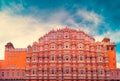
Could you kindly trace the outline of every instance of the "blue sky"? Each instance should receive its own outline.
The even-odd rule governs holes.
[[[32,44],[32,42],[37,40],[39,37],[43,35],[50,30],[54,28],[54,29],[66,27],[66,26],[69,27],[73,28],[80,29],[94,37],[95,37],[96,41],[100,41],[105,37],[110,37],[111,39],[111,41],[115,42],[117,46],[116,51],[117,49],[117,60],[119,68],[120,66],[120,23],[120,0],[94,0],[0,0],[0,30],[0,38],[1,36],[0,45],[0,49],[3,50],[5,44],[10,41],[14,43],[15,47],[25,47],[29,44]],[[4,56],[2,52],[4,51],[1,51],[1,60]],[[28,41],[29,39],[29,43]]]

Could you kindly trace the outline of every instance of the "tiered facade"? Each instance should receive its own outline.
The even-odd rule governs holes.
[[[52,81],[61,80],[85,80],[85,79],[89,80],[93,79],[94,80],[100,80],[109,79],[110,75],[110,70],[111,68],[115,69],[116,67],[115,44],[110,42],[111,41],[107,38],[106,38],[101,42],[95,42],[94,38],[90,36],[79,30],[70,29],[68,28],[64,28],[66,29],[62,29],[55,31],[53,30],[44,36],[40,38],[38,42],[34,42],[32,46],[28,46],[28,51],[26,60],[26,79],[31,80],[37,79],[42,80],[48,80]]]
[[[115,43],[110,42],[110,38],[105,38],[100,42],[95,42],[95,39],[82,31],[69,28],[63,28],[65,29],[52,30],[48,33],[42,37],[39,38],[38,42],[34,42],[32,46],[29,45],[27,48],[23,49],[17,49],[10,43],[7,44],[5,50],[5,59],[4,61],[0,61],[0,79],[20,80],[33,81],[78,81],[85,80],[83,81],[90,80],[119,80],[120,78],[120,69],[116,69],[116,47]],[[117,77],[116,79],[116,75],[117,73]],[[114,76],[113,78],[110,76]]]

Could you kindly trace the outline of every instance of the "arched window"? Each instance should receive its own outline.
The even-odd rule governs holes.
[[[53,55],[51,59],[54,61],[55,60],[54,57]]]
[[[65,73],[68,74],[69,74],[70,70],[69,72],[69,68],[66,68]]]
[[[102,66],[98,66],[98,74],[100,75],[104,75],[104,67]]]
[[[101,60],[99,61],[102,61],[102,57],[98,58]]]
[[[33,48],[32,46],[33,52],[37,52],[37,46],[33,46]]]
[[[55,56],[53,55],[50,57],[51,61],[55,61]]]
[[[81,70],[80,74],[84,74],[84,70]]]
[[[81,42],[79,45],[78,43],[78,47],[81,51],[82,50],[84,46]]]
[[[99,56],[97,60],[99,61],[97,62],[102,62],[103,61],[103,57]]]
[[[83,57],[81,55],[79,59],[81,62],[83,59]]]
[[[102,69],[100,69],[99,72],[100,75],[103,75],[104,74],[104,70]]]
[[[108,70],[106,70],[106,74],[109,75],[110,73],[110,71]]]
[[[36,75],[36,70],[34,68],[32,71],[33,76],[35,73]]]
[[[69,59],[68,55],[67,57],[65,57],[66,60],[70,60]]]
[[[35,74],[35,71],[33,70],[32,74]]]
[[[30,62],[30,58],[28,56],[26,59],[27,62]]]
[[[70,47],[69,43],[64,43],[64,48],[66,49],[70,48]]]
[[[65,61],[66,61],[70,60],[70,56],[66,55],[67,56],[64,56]]]
[[[51,44],[50,48],[53,49],[55,48],[55,44],[53,44],[55,43]]]
[[[33,62],[37,61],[37,57],[34,55],[32,58],[32,60]]]
[[[65,38],[69,38],[69,34],[65,34],[64,37]]]
[[[4,77],[4,72],[2,72],[2,77]]]
[[[61,50],[62,48],[62,44],[58,44],[58,49]]]
[[[108,57],[105,57],[105,62],[108,62]]]
[[[55,72],[53,68],[51,71],[51,74],[55,74]]]
[[[100,71],[101,76],[103,73],[103,71]]]

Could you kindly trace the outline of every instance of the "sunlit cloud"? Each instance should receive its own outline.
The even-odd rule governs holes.
[[[24,8],[23,5],[19,4],[17,4],[11,3],[11,8],[2,6],[2,10],[0,13],[0,33],[1,40],[0,41],[0,59],[3,59],[4,57],[4,45],[9,41],[13,43],[15,47],[20,48],[26,48],[27,46],[27,45],[31,44],[35,41],[38,41],[38,38],[42,36],[46,33],[53,29],[63,28],[67,26],[72,28],[79,29],[83,30],[84,32],[89,34],[95,37],[96,41],[101,41],[104,37],[108,37],[113,41],[117,43],[120,42],[120,37],[119,39],[120,33],[120,31],[114,31],[114,32],[110,29],[109,28],[109,26],[107,26],[105,27],[109,30],[105,32],[101,34],[98,33],[99,29],[99,25],[103,24],[106,25],[106,24],[104,21],[104,17],[98,14],[93,11],[88,11],[85,9],[79,9],[75,12],[77,13],[72,15],[66,10],[62,9],[51,14],[47,13],[49,14],[43,19],[42,20],[43,15],[40,14],[39,17],[37,17],[39,13],[42,13],[35,7],[28,8],[34,10],[35,14],[23,15],[15,14],[18,12],[20,12],[25,9]],[[81,21],[76,20],[76,16],[79,19],[81,19]],[[118,62],[118,67],[120,66]],[[117,60],[119,59],[118,57]],[[37,12],[37,16],[36,14]]]
[[[120,68],[120,63],[117,63],[117,68]]]
[[[0,34],[1,39],[0,42],[1,42],[0,45],[0,50],[1,48],[0,52],[1,56],[0,54],[0,59],[3,59],[4,55],[4,46],[7,42],[12,41],[16,48],[17,47],[28,47],[26,46],[33,43],[31,42],[37,41],[39,37],[43,36],[46,33],[52,29],[55,29],[65,27],[60,24],[61,23],[55,22],[51,22],[53,21],[47,22],[43,22],[43,21],[41,22],[35,18],[31,16],[27,16],[13,15],[9,15],[7,11],[7,14],[5,10],[5,12],[3,11],[4,12],[0,12],[0,17],[1,15],[0,19],[1,23],[0,21],[0,29],[1,27]]]

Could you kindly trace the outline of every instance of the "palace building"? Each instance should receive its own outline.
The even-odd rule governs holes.
[[[27,48],[14,48],[14,45],[10,42],[5,45],[5,60],[1,60],[0,63],[0,80],[15,80],[25,81],[23,80],[30,81],[106,81],[104,80],[109,81],[120,80],[120,69],[117,69],[116,64],[116,46],[114,42],[111,42],[109,38],[105,38],[100,42],[96,42],[94,38],[80,30],[73,29],[69,28],[65,28],[56,30],[52,30],[43,36],[39,38],[37,42],[33,42],[33,44],[28,46]]]
[[[21,80],[25,79],[25,70],[26,62],[27,48],[14,48],[13,44],[10,42],[6,44],[5,47],[5,60],[1,60],[0,63],[0,79],[2,79],[2,81],[5,80]]]

